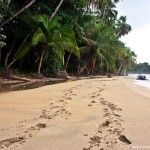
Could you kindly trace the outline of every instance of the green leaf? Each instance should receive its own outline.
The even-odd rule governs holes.
[[[14,58],[17,60],[25,56],[29,51],[32,45],[31,42],[30,36],[28,36],[22,43],[19,48],[15,54]]]
[[[42,29],[38,29],[34,34],[32,38],[32,44],[33,46],[37,46],[39,43],[43,43],[46,42],[46,38],[42,31],[40,30]]]

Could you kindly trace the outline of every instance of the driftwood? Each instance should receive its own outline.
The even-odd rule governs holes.
[[[112,76],[109,72],[107,76],[108,78],[112,78]]]
[[[65,79],[70,79],[72,77],[68,76],[68,75],[66,71],[64,70],[62,71],[58,71],[56,76],[58,77],[56,78]]]
[[[31,80],[28,78],[15,75],[15,72],[12,70],[10,69],[6,71],[1,75],[2,78],[7,79],[17,80],[20,81],[28,82]]]

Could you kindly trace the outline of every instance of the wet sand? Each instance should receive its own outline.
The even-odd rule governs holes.
[[[36,89],[3,93],[0,93],[0,149],[5,150],[119,150],[138,149],[139,147],[143,149],[148,148],[150,136],[150,93],[148,89],[134,85],[130,79],[116,78],[112,79],[97,79],[83,80],[42,87]]]

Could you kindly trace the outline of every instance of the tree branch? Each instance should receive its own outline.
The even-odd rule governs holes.
[[[50,22],[51,21],[58,11],[64,1],[65,0],[60,0],[59,4],[58,5],[53,13],[50,18]]]
[[[27,9],[33,4],[37,1],[35,0],[31,0],[31,2],[29,3],[21,9],[15,13],[9,18],[7,20],[0,24],[0,28],[1,27],[5,25],[16,17],[20,14]]]

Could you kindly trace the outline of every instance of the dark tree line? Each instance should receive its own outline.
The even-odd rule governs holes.
[[[150,74],[150,65],[149,64],[145,62],[146,63],[142,63],[136,64],[129,70],[129,72],[133,73],[142,74],[140,73]]]

